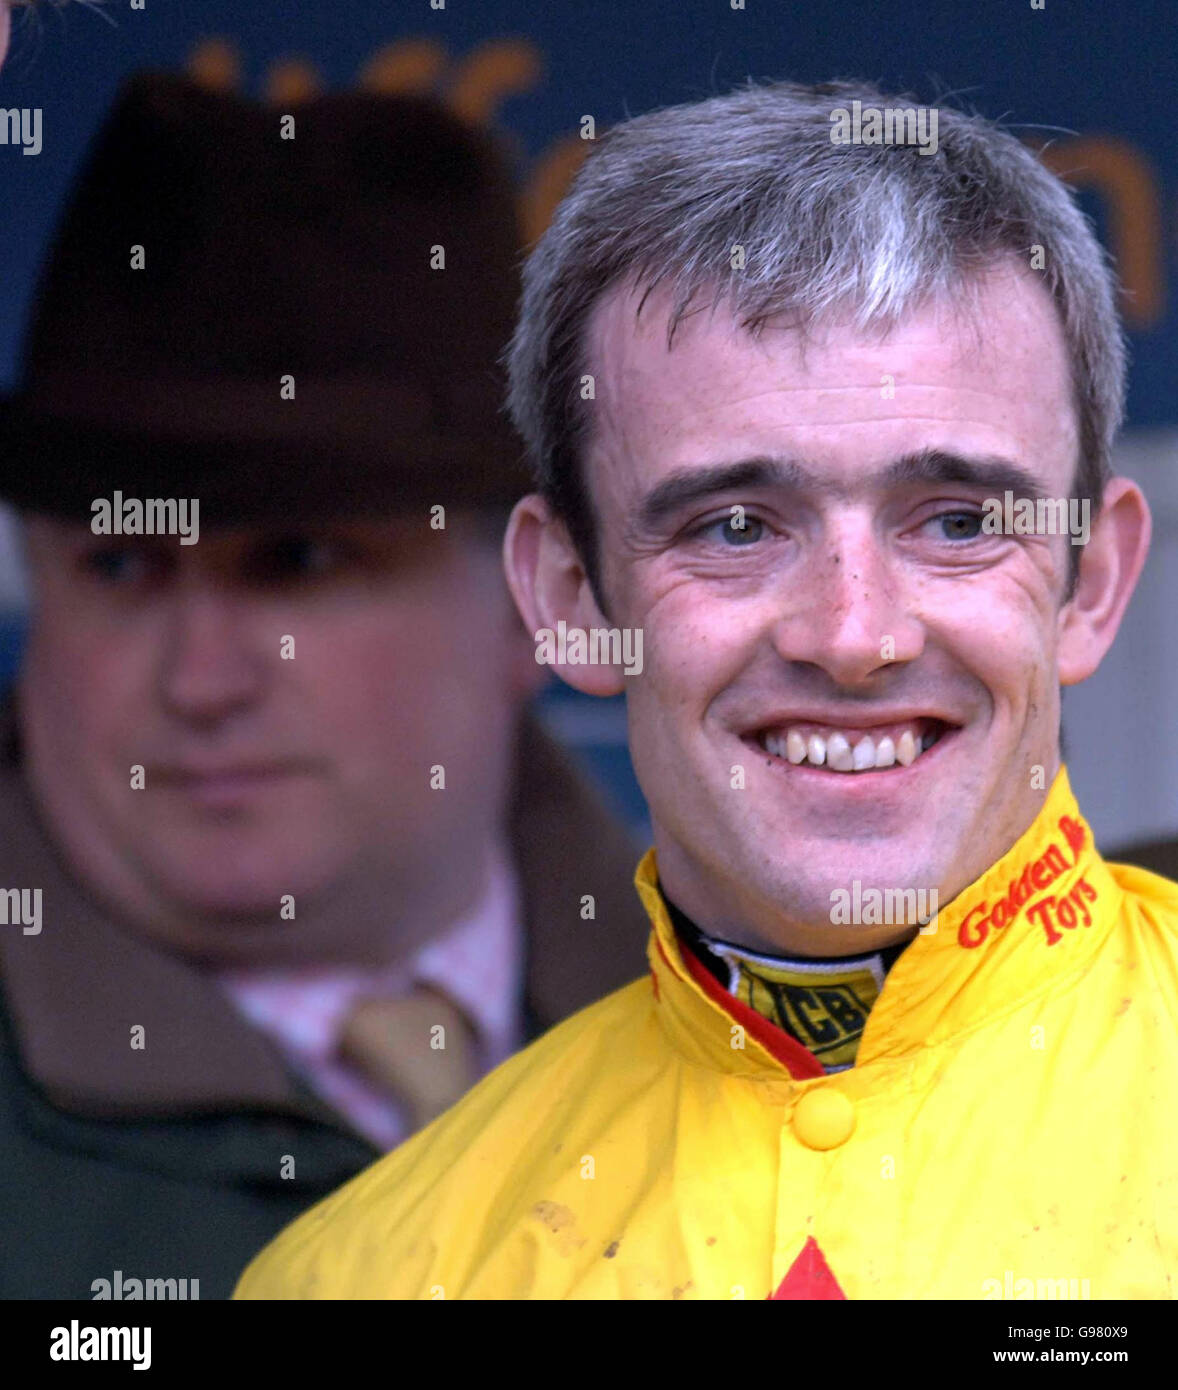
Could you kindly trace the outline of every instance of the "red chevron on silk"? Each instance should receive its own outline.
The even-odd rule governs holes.
[[[829,1267],[816,1239],[810,1237],[784,1277],[775,1293],[771,1295],[771,1300],[845,1300],[846,1296]]]

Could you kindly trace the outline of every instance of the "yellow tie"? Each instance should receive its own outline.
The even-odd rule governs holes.
[[[405,1107],[413,1132],[425,1126],[463,1096],[477,1078],[475,1034],[467,1017],[437,989],[421,984],[407,998],[359,998],[345,1020],[341,1033],[340,1056],[378,1087],[392,1094]]]

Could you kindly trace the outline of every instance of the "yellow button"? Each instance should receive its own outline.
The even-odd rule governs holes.
[[[856,1117],[852,1102],[840,1091],[830,1088],[810,1090],[801,1096],[795,1108],[792,1121],[796,1137],[809,1148],[820,1150],[832,1149],[844,1143],[855,1129]]]

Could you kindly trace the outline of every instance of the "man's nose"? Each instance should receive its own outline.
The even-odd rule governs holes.
[[[159,672],[161,696],[171,711],[187,719],[212,722],[232,714],[258,697],[263,685],[265,662],[242,604],[230,593],[210,585],[180,589],[174,597],[167,620]]]
[[[902,568],[876,533],[869,517],[858,517],[825,527],[817,555],[805,567],[805,579],[794,573],[785,579],[784,613],[776,625],[774,639],[779,654],[787,660],[803,661],[822,668],[837,684],[850,687],[863,683],[882,668],[914,659],[924,648],[924,629],[913,610],[910,583]]]

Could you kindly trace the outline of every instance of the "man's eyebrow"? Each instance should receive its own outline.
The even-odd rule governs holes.
[[[680,468],[660,481],[639,504],[637,519],[642,530],[655,529],[671,515],[723,492],[757,489],[803,490],[844,499],[865,488],[882,489],[914,483],[964,484],[999,496],[1009,490],[1016,496],[1034,500],[1046,495],[1040,483],[1028,469],[1011,459],[992,455],[967,455],[939,449],[923,449],[900,457],[853,488],[793,459],[774,456],[758,456],[696,468]]]
[[[885,487],[921,482],[963,484],[997,494],[1009,491],[1018,496],[1034,500],[1047,496],[1042,485],[1029,470],[1012,459],[993,455],[966,455],[938,449],[925,449],[901,457],[883,469],[877,480]]]
[[[775,488],[799,490],[817,483],[818,477],[796,461],[768,456],[757,456],[729,463],[719,463],[697,468],[685,468],[674,471],[658,483],[643,499],[638,508],[638,524],[643,529],[654,529],[670,515],[717,494],[734,490]]]

